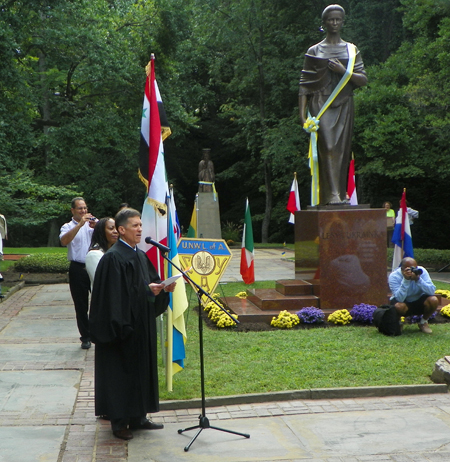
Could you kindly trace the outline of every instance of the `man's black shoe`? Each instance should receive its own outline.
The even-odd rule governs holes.
[[[154,430],[163,429],[164,425],[162,424],[153,422],[149,420],[146,420],[146,421],[137,425],[131,425],[130,423],[130,429],[135,430],[141,429],[150,430]]]
[[[91,343],[88,339],[87,341],[82,341],[81,346],[82,349],[90,349],[91,347]]]
[[[133,439],[133,435],[131,431],[128,429],[124,428],[119,430],[113,431],[114,436],[116,436],[116,437],[127,441]]]

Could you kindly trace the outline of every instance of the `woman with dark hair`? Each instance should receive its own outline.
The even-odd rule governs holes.
[[[104,254],[111,246],[117,242],[118,237],[118,233],[116,229],[114,219],[109,217],[101,218],[96,224],[92,236],[91,244],[86,259],[86,267],[91,283],[91,287],[92,287],[97,266]]]

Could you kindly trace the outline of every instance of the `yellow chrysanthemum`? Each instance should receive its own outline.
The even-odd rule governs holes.
[[[285,310],[281,311],[277,317],[273,317],[271,324],[272,326],[280,328],[291,328],[298,324],[299,324],[300,320],[296,314],[292,314]]]
[[[450,304],[441,308],[440,313],[442,315],[446,317],[450,317]]]
[[[246,299],[247,297],[247,292],[243,291],[242,291],[238,293],[237,292],[236,297],[237,297],[241,299]]]
[[[439,294],[448,299],[450,299],[450,290],[447,290],[439,289],[434,292],[437,294]]]
[[[352,319],[352,317],[349,312],[348,310],[344,309],[342,310],[338,310],[334,312],[328,316],[328,322],[345,325],[350,323]]]

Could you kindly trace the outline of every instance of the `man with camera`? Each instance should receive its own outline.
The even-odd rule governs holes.
[[[90,280],[85,267],[85,259],[90,246],[93,229],[98,220],[91,214],[89,213],[85,202],[82,197],[77,197],[72,199],[71,206],[72,220],[61,227],[59,239],[62,245],[68,247],[68,252],[67,257],[70,262],[69,271],[69,286],[72,298],[74,303],[78,328],[80,333],[81,348],[85,349],[89,349],[91,345],[89,330],[88,319]]]
[[[389,277],[389,285],[392,295],[389,303],[394,306],[399,316],[423,316],[417,326],[424,333],[431,334],[432,332],[428,324],[428,320],[432,314],[436,311],[439,303],[438,298],[434,295],[436,288],[431,279],[426,269],[417,265],[417,263],[413,258],[407,257],[402,260],[400,267],[391,273]]]

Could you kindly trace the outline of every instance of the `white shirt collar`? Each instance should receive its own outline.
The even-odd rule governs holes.
[[[124,244],[128,246],[135,251],[137,250],[137,246],[133,247],[121,238],[119,238],[120,241],[124,243]]]

